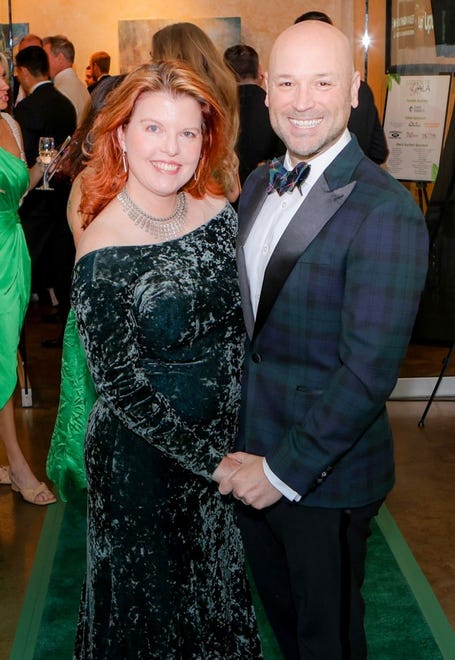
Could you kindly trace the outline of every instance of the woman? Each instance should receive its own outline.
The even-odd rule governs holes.
[[[243,335],[235,262],[236,215],[224,197],[227,181],[220,165],[227,156],[225,113],[204,81],[181,61],[144,65],[129,75],[111,95],[94,123],[92,148],[82,182],[82,204],[86,227],[78,243],[73,284],[73,306],[98,397],[90,415],[85,449],[88,489],[88,565],[74,658],[255,658],[262,657],[244,571],[243,554],[233,505],[219,496],[211,474],[232,445],[236,427]]]
[[[9,466],[0,466],[0,483],[11,487],[14,491],[19,492],[26,501],[38,505],[47,505],[56,501],[55,497],[44,483],[38,481],[27,462],[18,443],[14,419],[13,395],[17,381],[17,352],[20,334],[30,296],[30,259],[18,213],[19,204],[29,185],[29,175],[23,152],[22,140],[19,127],[13,119],[5,112],[0,112],[0,340],[2,347],[0,354],[0,435],[6,450]],[[6,110],[8,103],[8,64],[5,56],[0,53],[0,110]]]
[[[151,55],[154,60],[178,59],[186,62],[209,83],[218,102],[226,110],[227,133],[229,141],[228,151],[221,167],[223,171],[223,177],[227,177],[227,196],[230,202],[236,202],[240,192],[240,184],[238,172],[238,160],[235,150],[239,127],[238,88],[235,76],[207,34],[195,24],[187,22],[179,22],[165,27],[153,34]],[[222,175],[219,170],[214,176]]]

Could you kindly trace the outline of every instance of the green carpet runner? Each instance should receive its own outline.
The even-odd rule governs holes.
[[[374,526],[369,545],[364,593],[366,608],[366,627],[370,660],[455,660],[455,634],[388,511],[383,507]],[[85,560],[85,504],[82,498],[66,505],[59,503],[49,508],[43,528],[32,574],[18,626],[10,660],[71,660]],[[275,641],[261,608],[260,603],[256,603],[265,660],[277,660],[281,658]]]

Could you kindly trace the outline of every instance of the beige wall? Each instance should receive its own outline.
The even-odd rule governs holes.
[[[274,0],[157,0],[153,2],[142,0],[43,0],[33,3],[29,0],[12,0],[13,22],[28,22],[31,32],[44,36],[61,33],[72,39],[76,49],[75,68],[82,79],[91,52],[98,50],[107,50],[112,55],[112,73],[119,73],[117,25],[118,20],[133,19],[162,18],[190,21],[198,17],[231,16],[241,16],[242,41],[257,48],[265,69],[271,45],[278,33],[287,27],[297,16],[306,11],[317,9],[328,13],[336,25],[350,37],[355,45],[356,65],[363,74],[363,52],[360,42],[364,29],[364,0],[331,1],[321,2],[296,0],[281,2]],[[375,45],[369,53],[369,79],[382,110],[382,98],[385,93],[383,42],[385,3],[381,0],[370,0],[370,28],[375,34]],[[8,22],[7,0],[1,0],[0,21]],[[376,11],[380,21],[375,28],[371,16]]]

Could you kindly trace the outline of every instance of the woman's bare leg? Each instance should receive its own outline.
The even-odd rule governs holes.
[[[34,489],[38,487],[40,483],[34,474],[25,458],[18,442],[14,418],[13,398],[11,397],[2,409],[0,409],[0,437],[4,444],[10,469],[10,473],[14,482],[20,490],[25,489]],[[36,502],[45,502],[53,498],[53,494],[47,489],[36,496]]]

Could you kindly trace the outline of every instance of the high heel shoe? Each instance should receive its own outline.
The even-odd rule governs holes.
[[[0,466],[0,485],[11,485],[11,480],[10,475],[9,466]]]
[[[11,480],[11,488],[14,492],[18,492],[26,502],[40,506],[46,506],[56,502],[56,498],[51,492],[48,487],[44,482],[40,482],[40,483],[35,489],[27,488],[20,489],[13,479],[10,474]],[[46,490],[51,493],[51,497],[46,500],[40,501],[41,500],[36,501],[37,496],[46,491]]]

